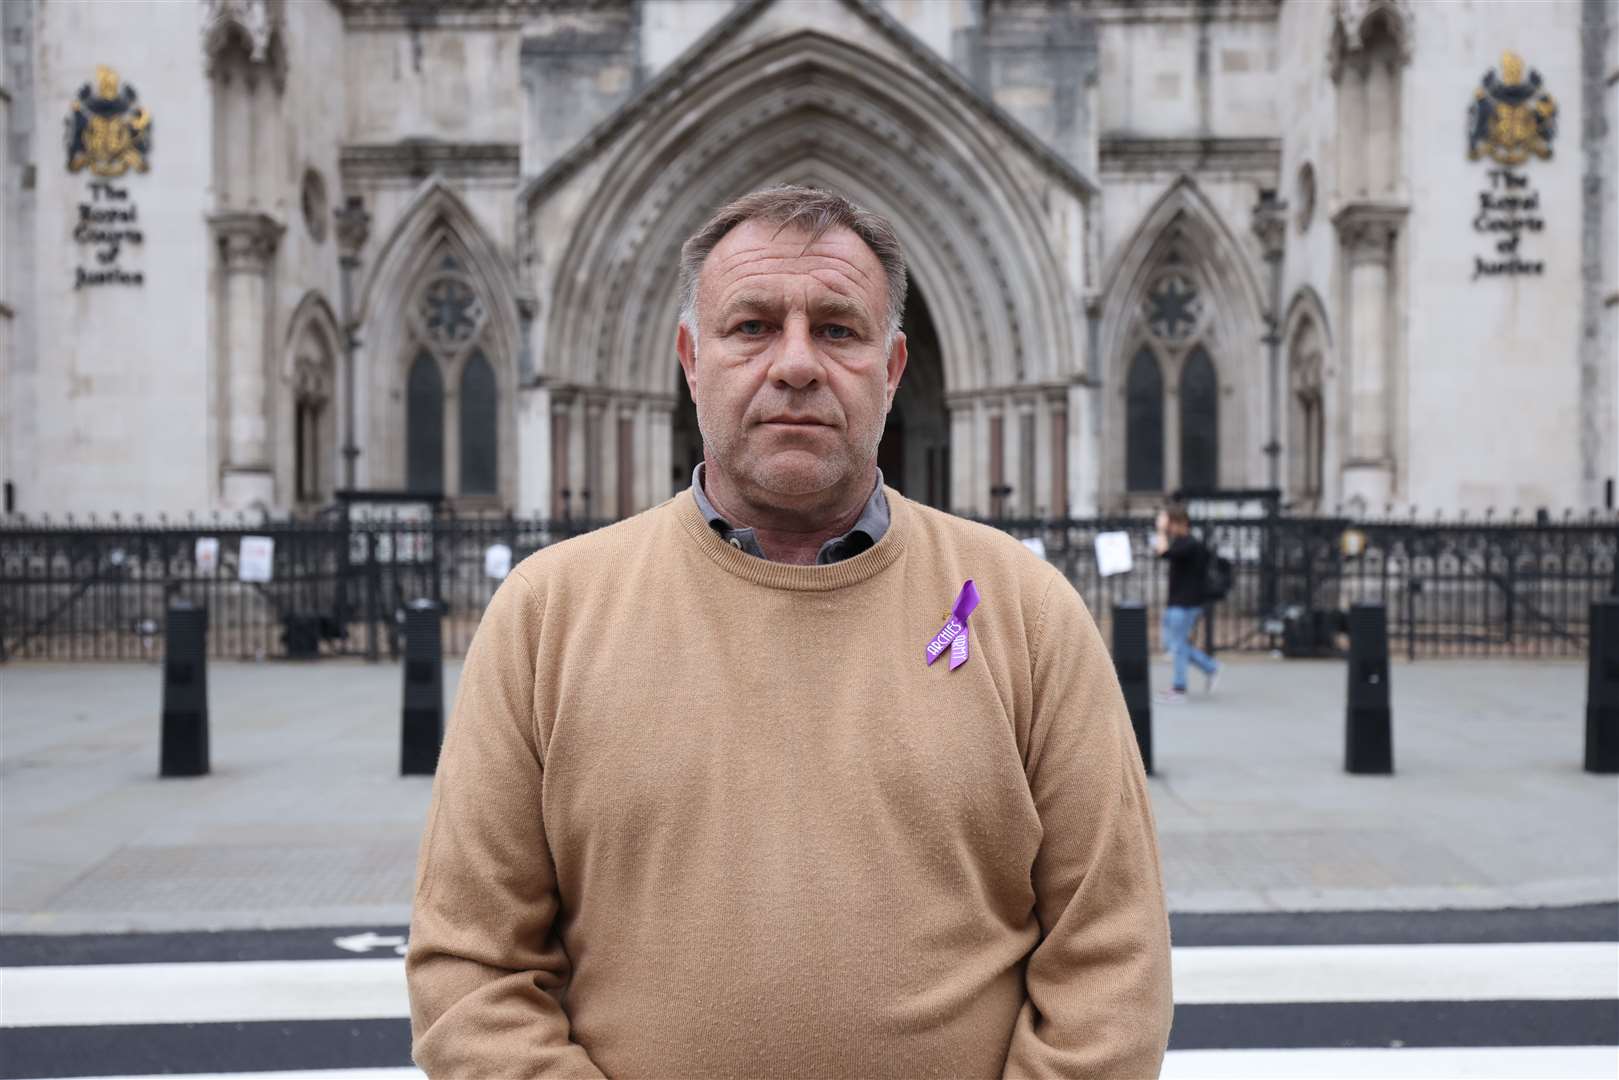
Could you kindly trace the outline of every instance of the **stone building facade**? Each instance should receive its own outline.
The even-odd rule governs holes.
[[[912,261],[911,360],[880,455],[887,476],[910,496],[972,515],[1066,516],[1145,506],[1176,490],[1280,488],[1295,508],[1362,512],[1610,507],[1619,466],[1619,13],[1602,0],[703,0],[16,0],[0,5],[0,470],[8,511],[56,513],[316,509],[340,489],[441,491],[459,506],[549,516],[623,517],[683,488],[702,447],[673,350],[678,245],[716,205],[774,181],[832,187],[894,219]]]

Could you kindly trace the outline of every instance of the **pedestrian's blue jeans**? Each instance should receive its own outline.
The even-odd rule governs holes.
[[[1201,612],[1201,607],[1166,606],[1162,618],[1162,636],[1165,647],[1171,654],[1173,662],[1173,688],[1182,691],[1186,690],[1188,661],[1206,674],[1212,673],[1217,665],[1213,659],[1193,645],[1191,641],[1193,631]]]

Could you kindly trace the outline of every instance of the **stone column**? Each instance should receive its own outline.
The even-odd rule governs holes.
[[[284,227],[266,215],[255,213],[224,213],[215,215],[209,220],[220,250],[223,284],[223,309],[218,320],[223,348],[220,365],[226,390],[225,457],[221,498],[225,510],[241,510],[274,505],[274,483],[269,450],[268,351],[268,324],[271,278],[276,248]]]
[[[571,424],[571,401],[564,397],[551,394],[551,495],[550,516],[554,521],[571,517],[573,490],[570,463],[572,441]]]
[[[605,400],[593,398],[587,401],[585,408],[584,435],[585,440],[584,455],[585,472],[583,484],[582,515],[588,519],[597,520],[610,516],[610,502],[607,495],[609,469],[604,461],[604,444],[608,441],[604,427],[604,417],[612,415],[607,411]]]
[[[1282,263],[1286,233],[1286,203],[1276,197],[1275,192],[1265,192],[1253,210],[1252,227],[1260,242],[1269,271],[1268,292],[1268,309],[1264,315],[1266,330],[1261,339],[1267,350],[1267,438],[1263,450],[1267,458],[1267,484],[1277,491],[1282,487],[1281,470],[1281,375],[1280,371]]]
[[[357,487],[357,462],[360,455],[357,430],[356,351],[359,343],[354,308],[354,278],[360,263],[360,255],[369,235],[370,216],[360,196],[347,196],[342,207],[334,211],[335,229],[339,258],[344,345],[343,398],[343,486],[351,491]]]
[[[520,386],[517,392],[517,456],[516,511],[520,516],[544,518],[551,516],[553,474],[552,409],[550,389],[542,384],[534,383]]]
[[[950,472],[949,508],[953,513],[969,515],[974,513],[977,502],[973,494],[975,490],[975,406],[971,400],[957,400],[948,403]]]
[[[1016,487],[1011,497],[1009,512],[1016,517],[1035,517],[1040,500],[1037,496],[1037,472],[1036,461],[1039,456],[1037,439],[1036,402],[1030,398],[1020,398],[1015,401],[1016,430],[1008,432],[1009,441],[1015,442],[1015,452],[1008,455],[1016,461],[1007,481]]]
[[[676,490],[682,489],[689,484],[689,476],[676,480],[673,475],[672,439],[674,403],[667,401],[652,401],[647,404],[647,435],[644,441],[646,467],[647,499],[643,505],[655,505],[662,502]]]
[[[1078,379],[1067,387],[1067,489],[1069,493],[1068,515],[1072,517],[1094,516],[1100,512],[1102,471],[1102,461],[1099,426],[1096,421],[1100,411],[1100,389]]]
[[[1405,211],[1381,205],[1354,204],[1339,213],[1335,220],[1347,270],[1344,360],[1348,376],[1346,453],[1343,462],[1343,494],[1346,502],[1363,513],[1380,513],[1394,492],[1391,426],[1393,413],[1391,368],[1392,332],[1390,275],[1394,246]]]

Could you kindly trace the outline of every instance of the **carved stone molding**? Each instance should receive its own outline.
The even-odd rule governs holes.
[[[1411,15],[1404,0],[1338,0],[1329,48],[1329,66],[1332,79],[1337,82],[1346,63],[1366,49],[1366,29],[1375,22],[1387,28],[1395,43],[1398,62],[1403,65],[1409,64],[1412,54]]]
[[[335,0],[347,27],[358,29],[514,29],[541,15],[558,12],[567,13],[593,9],[629,8],[631,0]]]
[[[260,67],[271,75],[278,91],[284,88],[287,69],[286,52],[281,40],[281,14],[279,6],[268,0],[204,0],[206,7],[203,22],[202,36],[208,74],[212,77],[218,69],[218,62],[235,39],[243,43],[249,67]]]
[[[436,173],[450,180],[488,179],[516,183],[520,169],[520,149],[516,143],[465,143],[422,140],[405,140],[397,143],[347,145],[340,150],[340,171],[345,184],[373,181],[404,180],[416,182]]]
[[[285,228],[281,223],[265,214],[254,212],[226,212],[213,215],[208,220],[220,249],[228,273],[266,273]]]
[[[1116,136],[1102,138],[1099,143],[1100,172],[1114,174],[1172,173],[1177,174],[1210,171],[1256,173],[1272,178],[1279,174],[1281,159],[1281,140],[1274,138],[1165,138]]]
[[[1272,194],[1254,206],[1251,226],[1260,242],[1262,251],[1268,261],[1282,257],[1287,229],[1287,204]]]
[[[1367,262],[1388,262],[1394,245],[1409,209],[1402,205],[1379,203],[1353,203],[1340,210],[1333,219],[1341,247],[1352,263]]]
[[[350,195],[346,199],[343,206],[334,211],[335,229],[340,259],[351,263],[356,261],[368,238],[371,216],[365,208],[362,197]]]

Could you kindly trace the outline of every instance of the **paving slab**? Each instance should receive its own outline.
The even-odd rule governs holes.
[[[398,665],[326,660],[318,662],[215,663],[209,667],[212,774],[183,780],[157,778],[160,671],[154,664],[0,666],[0,933],[67,933],[400,924],[407,921],[414,864],[431,781],[398,776],[401,675]],[[1395,776],[1348,776],[1343,770],[1344,664],[1233,656],[1217,694],[1156,710],[1153,792],[1171,908],[1183,912],[1406,910],[1557,905],[1619,901],[1619,779],[1581,772],[1585,668],[1580,662],[1473,660],[1394,663]],[[445,664],[446,698],[453,696],[460,665]],[[1154,666],[1155,685],[1165,685],[1167,667]]]

